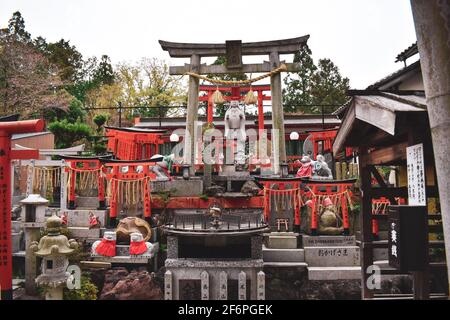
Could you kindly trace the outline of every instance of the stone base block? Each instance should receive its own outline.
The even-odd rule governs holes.
[[[20,221],[11,221],[12,224],[11,225],[12,232],[18,233],[22,231],[22,222]]]
[[[203,180],[192,180],[176,179],[178,180],[166,181],[152,181],[151,184],[152,192],[156,193],[159,192],[173,190],[172,196],[180,196],[191,197],[198,196],[203,194]]]
[[[308,279],[311,280],[325,281],[334,280],[342,280],[361,279],[361,267],[353,266],[355,267],[308,267]]]
[[[92,212],[99,220],[102,227],[106,226],[105,225],[106,217],[107,215],[106,210],[87,210],[81,209],[83,210],[67,210],[68,220],[68,226],[71,227],[89,227],[89,214]]]
[[[302,237],[303,247],[316,247],[337,246],[356,246],[356,241],[355,236],[313,236],[303,235]]]
[[[333,247],[329,246],[330,247],[305,247],[305,260],[309,266],[316,267],[331,267],[354,266],[360,266],[360,252],[359,247],[355,246],[343,246],[339,247],[337,246]]]
[[[388,248],[374,248],[373,250],[374,258],[373,256],[374,261],[379,261],[388,260]]]
[[[304,249],[278,249],[268,248],[263,245],[263,261],[266,262],[304,262],[305,260]]]
[[[23,232],[13,232],[12,235],[12,252],[15,253],[20,251],[21,250],[21,246],[23,237]]]
[[[280,232],[272,232],[272,233],[266,235],[266,245],[268,248],[283,249],[296,249],[297,247],[297,234],[293,233],[285,232],[286,233]]]
[[[98,197],[77,197],[76,200],[77,207],[86,208],[90,208],[95,209],[99,207],[99,202]]]
[[[80,238],[84,239],[91,238],[97,238],[97,239],[101,237],[101,229],[99,228],[90,229],[86,227],[68,227],[70,237],[75,238]]]

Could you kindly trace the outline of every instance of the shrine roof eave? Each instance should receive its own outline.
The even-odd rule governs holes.
[[[109,129],[119,131],[137,133],[163,133],[167,132],[167,130],[161,129],[148,129],[132,127],[125,127],[127,128],[109,126],[105,126],[106,129]]]
[[[401,120],[406,119],[409,115],[426,116],[427,114],[425,97],[410,95],[401,96],[385,92],[381,92],[377,94],[370,93],[367,95],[354,95],[346,111],[340,127],[333,143],[333,153],[335,156],[346,147],[357,147],[361,145],[369,147],[378,143],[375,139],[387,141],[387,139],[393,140],[404,128],[398,124],[406,122]]]
[[[159,42],[163,50],[168,52],[171,57],[184,58],[190,57],[195,54],[204,57],[226,55],[226,43],[182,43],[159,40]],[[305,35],[305,36],[287,39],[269,41],[253,42],[242,43],[242,55],[263,55],[268,54],[271,52],[277,52],[280,54],[287,54],[296,53],[302,46],[306,45],[309,35]]]
[[[101,160],[99,161],[105,160],[112,159],[113,155],[111,154],[107,154],[109,155],[93,156],[83,156],[65,155],[60,155],[61,159],[68,160]]]

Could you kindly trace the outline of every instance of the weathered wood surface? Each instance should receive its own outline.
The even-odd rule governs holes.
[[[279,40],[255,42],[242,43],[241,50],[242,48],[242,55],[259,55],[268,54],[271,52],[276,51],[282,54],[289,54],[298,52],[302,46],[306,45],[309,35],[305,35],[305,36],[287,39]],[[203,57],[225,55],[226,53],[226,43],[180,43],[158,40],[163,50],[168,51],[170,56],[182,58],[190,57],[194,54],[197,54]]]

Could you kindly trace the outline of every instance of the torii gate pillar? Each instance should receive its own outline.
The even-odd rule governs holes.
[[[270,81],[271,85],[272,107],[272,141],[273,169],[275,174],[280,174],[280,166],[282,163],[286,163],[286,149],[285,140],[284,117],[282,100],[281,73],[277,73],[272,75]],[[274,69],[280,66],[279,53],[275,51],[270,53],[269,58],[271,67]]]
[[[195,152],[196,140],[195,138],[196,124],[198,120],[199,90],[199,79],[193,76],[189,76],[189,86],[188,95],[187,112],[186,131],[184,139],[184,163],[190,165],[189,172],[191,176],[195,176]],[[192,54],[190,61],[190,71],[196,73],[200,73],[200,63],[201,57],[197,54]]]

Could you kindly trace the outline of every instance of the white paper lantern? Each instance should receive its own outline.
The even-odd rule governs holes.
[[[299,133],[294,131],[295,132],[291,132],[290,135],[290,140],[299,140]]]
[[[170,142],[178,142],[179,140],[179,136],[176,134],[174,133],[170,135]]]

